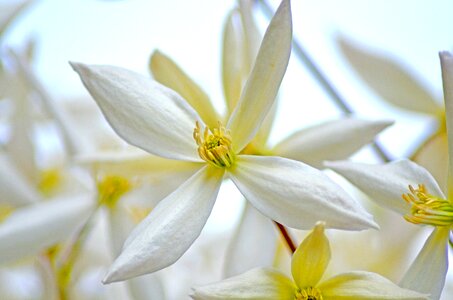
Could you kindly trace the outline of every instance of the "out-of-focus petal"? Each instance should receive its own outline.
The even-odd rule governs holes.
[[[442,131],[434,135],[423,144],[419,148],[413,156],[413,160],[418,164],[422,166],[428,170],[433,176],[436,180],[443,191],[446,192],[447,190],[447,186],[448,164],[445,162],[448,161],[448,141],[446,132]]]
[[[127,283],[129,287],[129,291],[132,297],[132,299],[137,300],[163,299],[167,299],[165,293],[161,278],[160,277],[158,272],[154,274],[150,274],[129,280]]]
[[[410,205],[402,199],[402,195],[409,192],[408,185],[416,187],[420,184],[424,184],[428,192],[433,195],[438,197],[445,198],[440,188],[430,173],[420,166],[415,163],[408,160],[403,160],[385,164],[375,165],[352,162],[348,161],[326,162],[325,165],[329,168],[340,174],[361,190],[373,200],[377,202],[378,204],[393,210],[403,215],[410,211]]]
[[[292,32],[292,24],[290,2],[289,0],[283,0],[272,20],[263,39],[255,64],[241,95],[241,98],[238,103],[228,122],[227,127],[231,132],[235,150],[238,152],[244,148],[252,139],[255,136],[263,121],[273,104],[287,67],[291,50]]]
[[[272,221],[264,216],[248,203],[246,203],[243,213],[241,221],[230,243],[225,256],[224,271],[224,277],[229,277],[237,275],[254,268],[259,267],[271,267],[275,258],[278,239],[277,233],[275,231],[275,226]]]
[[[389,280],[375,273],[365,272],[351,272],[338,275],[328,280],[321,283],[318,287],[320,289],[325,300],[339,300],[337,299],[351,300],[425,300],[429,299],[428,295],[421,294],[414,291],[402,288],[398,286]]]
[[[406,110],[438,116],[442,113],[443,109],[437,101],[433,97],[419,82],[411,73],[398,63],[391,58],[366,51],[353,44],[345,38],[339,38],[338,42],[341,50],[351,65],[361,78],[384,100],[398,107]]]
[[[244,44],[244,34],[241,29],[238,10],[233,10],[228,16],[224,26],[223,37],[222,66],[222,77],[224,93],[229,114],[233,111],[240,97],[244,80],[248,74],[248,70],[246,71],[245,55],[246,50]]]
[[[254,19],[253,9],[253,5],[255,4],[253,0],[239,0],[239,6],[242,24],[244,32],[244,40],[245,54],[244,65],[248,74],[255,63],[255,60],[259,51],[260,45],[262,41],[262,36]]]
[[[0,13],[0,38],[9,25],[23,9],[27,7],[32,1],[30,0],[23,0],[21,1],[4,2],[1,4]]]
[[[370,121],[353,118],[345,118],[327,122],[296,132],[278,144],[272,151],[275,155],[281,156],[301,161],[317,168],[322,168],[324,160],[334,160],[345,159],[365,145],[373,141],[377,134],[393,123],[388,121]]]
[[[0,226],[0,263],[10,262],[27,256],[35,254],[44,249],[66,239],[82,225],[94,208],[94,203],[90,197],[79,196],[71,199],[57,199],[47,202],[43,202],[22,208],[12,213]]]
[[[424,293],[430,294],[430,300],[438,300],[442,292],[445,282],[448,269],[448,243],[450,228],[446,227],[436,227],[426,242],[422,249],[399,284],[403,287]]]
[[[41,197],[39,193],[31,184],[27,179],[23,177],[23,176],[9,160],[4,154],[0,154],[0,203],[6,203],[10,204],[14,206],[19,206],[36,202],[40,201]]]
[[[443,88],[446,113],[446,121],[448,140],[449,158],[449,166],[447,183],[448,187],[448,198],[452,204],[453,202],[453,55],[446,51],[440,52],[440,56],[442,73]]]
[[[150,68],[155,80],[180,94],[198,113],[203,121],[210,127],[214,127],[218,126],[218,121],[222,121],[213,106],[208,96],[177,64],[168,57],[159,51],[155,51],[152,55],[150,61]]]
[[[64,144],[69,154],[73,155],[92,150],[92,146],[76,129],[77,127],[69,115],[64,111],[59,102],[55,101],[46,90],[30,66],[26,58],[21,56],[10,49],[9,53],[9,57],[13,59],[20,71],[22,77],[33,90],[41,98],[44,111],[55,121],[62,135]]]
[[[293,300],[294,298],[296,288],[291,280],[281,273],[275,270],[261,268],[251,270],[243,274],[218,282],[194,288],[193,294],[190,296],[194,299],[199,300],[213,300],[236,299],[273,300],[277,299],[282,300]]]
[[[300,162],[278,157],[238,155],[234,168],[229,169],[229,175],[244,196],[260,211],[271,219],[288,226],[300,229],[311,229],[317,221],[325,221],[327,227],[354,230],[358,230],[377,227],[371,216],[339,186],[320,171]]]
[[[105,283],[123,280],[159,270],[172,264],[182,256],[199,235],[210,214],[220,187],[224,171],[210,166],[205,166],[190,178],[171,194],[161,201],[151,212],[132,232],[124,244],[122,252],[112,265],[104,280]]]
[[[195,161],[201,161],[198,155],[196,144],[193,138],[193,130],[199,117],[190,105],[175,92],[152,80],[136,73],[122,68],[109,66],[94,66],[72,63],[74,70],[78,72],[85,86],[99,105],[110,124],[121,137],[132,144],[156,155],[173,159]]]
[[[331,255],[329,242],[324,233],[324,224],[320,221],[313,230],[313,232],[308,235],[294,253],[292,259],[291,271],[294,279],[298,287],[302,289],[306,287],[312,287],[316,286],[323,275],[330,261]]]

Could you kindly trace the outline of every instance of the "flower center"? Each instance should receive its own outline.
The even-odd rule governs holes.
[[[321,293],[317,288],[313,287],[307,287],[303,289],[297,289],[295,295],[295,300],[323,300],[322,294]]]
[[[429,194],[423,184],[419,184],[417,190],[410,185],[409,186],[410,193],[404,194],[402,195],[403,199],[411,205],[411,213],[403,217],[410,222],[416,224],[425,224],[437,226],[449,226],[453,224],[453,206],[446,200]]]
[[[38,188],[41,193],[46,196],[50,196],[61,183],[62,179],[62,175],[60,171],[55,168],[51,168],[53,169],[47,169],[42,171],[40,175],[40,179],[38,184]]]
[[[219,121],[218,127],[212,128],[205,127],[203,133],[198,121],[197,120],[193,135],[193,136],[198,146],[198,152],[200,157],[207,162],[219,168],[232,167],[235,157],[232,147],[232,140],[228,130],[224,128]]]
[[[98,199],[99,203],[107,206],[113,208],[116,204],[119,199],[122,196],[130,190],[131,186],[128,180],[122,177],[113,175],[114,176],[106,176],[101,180],[97,184],[99,198]]]

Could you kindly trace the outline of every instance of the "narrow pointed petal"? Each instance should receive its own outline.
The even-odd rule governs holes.
[[[193,130],[199,117],[190,105],[175,92],[152,80],[136,73],[122,68],[109,66],[90,66],[81,64],[71,63],[72,67],[80,76],[85,86],[100,107],[109,123],[118,134],[129,143],[158,156],[179,160],[202,161],[198,156],[196,144],[193,139]]]
[[[243,82],[248,74],[248,69],[246,71],[244,39],[244,34],[241,29],[239,17],[240,17],[238,10],[233,10],[228,16],[224,26],[223,35],[222,64],[222,78],[224,94],[229,114],[233,111],[240,97],[243,86]]]
[[[38,182],[39,173],[35,159],[37,157],[35,150],[33,139],[33,121],[31,108],[32,106],[29,101],[30,89],[20,77],[16,75],[16,77],[9,78],[8,84],[10,88],[10,96],[14,101],[14,114],[11,120],[11,136],[6,146],[8,154],[14,164],[21,172],[25,176],[34,184]]]
[[[351,272],[338,275],[325,281],[318,286],[322,293],[324,300],[335,300],[339,299],[346,300],[425,300],[431,299],[425,294],[421,294],[414,291],[402,288],[398,286],[389,280],[375,273],[367,272]]]
[[[323,275],[330,261],[331,255],[329,242],[324,232],[324,224],[320,221],[313,230],[313,232],[308,235],[297,249],[293,255],[292,260],[291,272],[296,283],[299,288],[312,287],[316,286]]]
[[[110,283],[157,271],[171,265],[180,258],[200,234],[210,214],[220,187],[224,171],[209,166],[205,166],[185,182],[178,189],[161,201],[151,212],[131,233],[125,243],[121,254],[114,262],[105,278],[103,283]]]
[[[422,249],[399,284],[403,287],[424,293],[430,294],[430,300],[438,300],[442,292],[445,282],[448,269],[448,243],[450,228],[446,227],[436,227],[426,242]]]
[[[326,162],[325,165],[341,175],[362,191],[374,201],[383,206],[404,215],[410,211],[410,205],[402,199],[402,195],[409,192],[408,186],[411,185],[415,187],[419,184],[424,184],[428,192],[433,195],[438,197],[445,198],[440,188],[431,174],[423,168],[415,163],[408,160],[403,160],[385,164],[377,165],[358,163],[348,161]]]
[[[210,127],[215,127],[218,125],[218,121],[222,121],[219,116],[206,93],[173,61],[168,57],[159,51],[155,51],[152,55],[150,61],[150,68],[155,80],[178,93],[197,111],[203,121]]]
[[[155,274],[150,274],[129,280],[127,283],[132,299],[137,300],[164,299],[167,299],[165,293],[161,278],[160,279],[159,272]]]
[[[23,1],[4,2],[1,4],[0,15],[0,36],[3,34],[11,22],[18,16],[20,12],[26,8],[32,1],[30,0],[21,0]]]
[[[191,298],[198,300],[219,300],[234,299],[273,300],[277,299],[282,300],[293,300],[296,288],[291,280],[281,273],[275,270],[262,268],[258,269],[254,269],[240,275],[218,282],[199,287],[195,287]]]
[[[425,168],[430,172],[438,183],[442,191],[447,191],[447,186],[448,164],[444,163],[448,160],[448,141],[447,134],[444,130],[433,135],[420,146],[417,151],[412,157],[413,161]]]
[[[262,36],[254,19],[253,7],[256,3],[252,0],[239,0],[239,6],[242,24],[243,29],[244,33],[245,58],[244,62],[247,73],[249,73],[255,63],[256,58],[260,48],[260,44],[262,43]]]
[[[40,97],[43,109],[56,123],[62,135],[64,144],[67,152],[71,155],[82,153],[84,151],[91,151],[91,145],[76,129],[77,127],[66,112],[60,107],[60,103],[56,101],[51,96],[46,90],[30,66],[26,58],[22,57],[11,49],[8,54],[11,59],[13,59],[20,71],[22,77],[33,90]]]
[[[38,202],[41,200],[41,196],[37,190],[33,187],[29,181],[25,178],[23,176],[5,155],[0,154],[0,202],[8,203],[13,206],[19,206],[36,202]]]
[[[291,50],[292,30],[292,24],[290,2],[289,0],[283,0],[272,20],[266,32],[253,68],[236,107],[229,120],[227,126],[231,131],[231,135],[234,142],[235,151],[239,152],[253,139],[270,109],[274,101],[287,67]]]
[[[61,199],[31,205],[13,212],[4,222],[0,224],[0,263],[10,262],[27,256],[36,254],[46,248],[66,239],[80,227],[94,209],[94,203],[90,200],[91,196],[87,197],[80,196],[72,199]]]
[[[270,219],[264,216],[248,203],[246,204],[241,221],[230,243],[225,256],[224,272],[224,277],[231,277],[245,272],[248,270],[259,267],[271,267],[275,259],[278,240],[278,236],[273,223]]]
[[[338,40],[341,50],[351,65],[362,79],[384,100],[400,108],[411,111],[438,116],[442,113],[443,109],[440,105],[409,71],[391,58],[366,51],[344,38]]]
[[[229,172],[230,177],[242,193],[257,209],[270,218],[287,226],[299,229],[311,229],[317,221],[325,221],[327,227],[354,230],[360,230],[378,226],[373,221],[371,216],[339,186],[335,183],[322,172],[303,163],[279,157],[238,155],[235,165]]]
[[[446,113],[446,120],[449,150],[449,165],[447,185],[448,185],[448,198],[453,202],[453,55],[450,53],[445,51],[440,53],[443,87],[444,93],[444,97]]]
[[[275,155],[281,156],[301,161],[317,168],[323,168],[323,160],[338,160],[347,158],[362,147],[373,141],[376,135],[393,123],[389,121],[370,121],[353,118],[344,118],[327,122],[296,132],[278,144],[272,151]]]

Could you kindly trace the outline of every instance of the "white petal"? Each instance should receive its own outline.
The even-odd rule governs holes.
[[[377,134],[393,123],[388,121],[370,121],[353,118],[343,118],[341,119],[327,122],[305,129],[298,131],[278,144],[272,151],[276,155],[285,157],[301,161],[317,168],[321,168],[324,160],[334,160],[345,159],[365,145],[373,141]]]
[[[292,32],[292,24],[290,4],[290,0],[283,0],[271,22],[265,35],[254,66],[242,93],[241,98],[238,103],[228,122],[227,127],[231,130],[231,134],[236,152],[240,152],[253,138],[257,132],[270,109],[274,101],[287,67],[291,50]]]
[[[10,89],[10,96],[14,101],[14,113],[11,120],[11,136],[6,146],[6,149],[11,159],[24,176],[26,176],[32,183],[36,183],[38,181],[39,171],[35,162],[36,154],[33,139],[33,127],[32,106],[29,100],[30,89],[19,76],[14,76],[7,82]]]
[[[122,68],[109,66],[89,66],[81,64],[71,63],[74,70],[78,72],[85,86],[96,101],[110,124],[117,133],[128,142],[149,152],[163,157],[181,160],[202,161],[198,156],[196,144],[193,138],[193,130],[199,117],[190,105],[175,92],[156,82],[144,76]]]
[[[158,272],[154,274],[148,274],[148,275],[132,279],[127,282],[132,299],[137,300],[164,299],[167,299],[165,295],[164,288],[160,277]]]
[[[443,109],[432,96],[409,71],[391,58],[366,51],[360,48],[344,38],[340,38],[339,42],[341,50],[357,73],[382,99],[400,108],[412,111],[438,116],[443,110]]]
[[[447,133],[444,131],[437,133],[433,135],[421,145],[413,156],[413,160],[418,164],[425,168],[430,172],[437,182],[443,191],[447,191],[447,184],[448,164],[444,163],[448,160],[448,146]]]
[[[16,53],[11,49],[8,54],[11,59],[13,59],[20,71],[20,73],[23,78],[28,84],[37,94],[42,99],[41,103],[44,110],[56,123],[63,136],[63,141],[67,151],[72,155],[86,151],[91,151],[92,149],[91,144],[77,131],[77,127],[68,114],[64,111],[59,102],[55,101],[46,90],[32,69],[27,60]]]
[[[254,64],[262,42],[263,38],[254,19],[253,12],[254,4],[257,4],[252,0],[239,0],[239,7],[244,35],[245,48],[246,52],[245,54],[246,58],[244,62],[247,73],[249,73]]]
[[[23,0],[21,1],[3,2],[0,6],[0,37],[4,32],[8,26],[22,10],[32,2],[31,0]]]
[[[274,300],[293,300],[296,287],[291,280],[281,273],[275,270],[269,269],[260,269],[251,270],[243,274],[218,282],[194,288],[193,294],[191,295],[193,299],[200,300],[247,299]]]
[[[436,227],[433,231],[415,260],[400,283],[401,286],[410,289],[424,293],[430,294],[430,299],[435,300],[439,299],[443,289],[448,269],[448,243],[450,228],[446,227]]]
[[[223,175],[223,170],[208,166],[205,166],[185,182],[175,191],[160,202],[152,211],[132,232],[124,244],[122,253],[114,262],[104,280],[105,283],[123,280],[159,270],[172,264],[182,256],[199,235],[209,216],[216,199]]]
[[[210,127],[214,127],[218,126],[218,121],[222,121],[213,106],[209,98],[203,90],[178,66],[168,57],[159,51],[155,51],[152,55],[150,61],[150,67],[154,77],[157,81],[178,93],[197,111],[203,121]]]
[[[329,168],[340,174],[357,187],[378,204],[393,210],[403,215],[410,211],[410,205],[402,199],[402,195],[409,192],[408,185],[416,187],[420,184],[424,184],[430,194],[443,198],[445,198],[439,186],[429,172],[415,163],[408,160],[403,160],[385,164],[375,165],[351,162],[349,161],[327,162],[324,164]]]
[[[322,293],[325,300],[347,299],[374,300],[426,300],[430,299],[427,295],[421,294],[411,290],[401,288],[389,280],[375,273],[367,272],[357,271],[338,275],[325,281],[318,286]]]
[[[442,79],[443,83],[444,97],[446,113],[446,122],[448,138],[449,159],[449,167],[447,185],[448,183],[448,194],[450,201],[453,201],[453,55],[450,53],[445,51],[440,53],[441,64],[442,70]]]
[[[359,230],[377,226],[373,221],[371,216],[339,186],[335,183],[322,172],[300,162],[278,157],[239,155],[235,165],[228,174],[242,193],[257,209],[270,218],[285,225],[299,229],[308,229],[313,227],[317,221],[326,221],[326,227],[353,230]]]
[[[251,269],[258,267],[271,267],[275,259],[278,240],[278,236],[272,221],[264,216],[247,202],[243,212],[241,221],[229,245],[225,256],[224,271],[224,277],[229,277],[237,275]]]
[[[245,62],[245,55],[246,50],[244,44],[244,39],[242,29],[238,24],[238,10],[233,10],[228,16],[224,26],[223,37],[222,62],[222,79],[225,98],[229,114],[233,111],[240,97],[244,80],[248,74],[249,71]]]
[[[0,154],[0,202],[7,203],[16,206],[37,202],[41,200],[41,197],[39,193],[23,175],[19,173],[15,166],[13,165],[5,155]]]
[[[5,220],[0,226],[0,263],[10,262],[20,258],[35,254],[44,249],[70,237],[87,218],[94,208],[94,204],[90,197],[80,197],[70,199],[54,200],[31,205],[16,211]]]

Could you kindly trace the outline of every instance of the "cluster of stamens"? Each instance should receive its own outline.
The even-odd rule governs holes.
[[[197,120],[193,135],[193,136],[198,146],[198,152],[200,157],[207,162],[219,168],[231,167],[233,165],[235,156],[232,147],[232,140],[228,130],[219,123],[218,127],[209,129],[207,126],[202,130],[198,121]]]
[[[317,288],[313,287],[307,287],[303,289],[297,289],[295,295],[295,300],[323,300],[322,294],[321,293]]]
[[[122,177],[118,176],[105,176],[102,180],[98,181],[97,185],[98,191],[98,198],[99,203],[110,207],[114,207],[119,199],[126,193],[131,189],[131,185],[128,180]]]
[[[405,201],[411,205],[411,214],[403,217],[410,222],[416,224],[426,224],[436,226],[449,226],[453,224],[453,205],[448,201],[444,199],[428,194],[426,188],[423,184],[419,184],[417,189],[409,185],[410,193],[404,194],[402,196]]]

